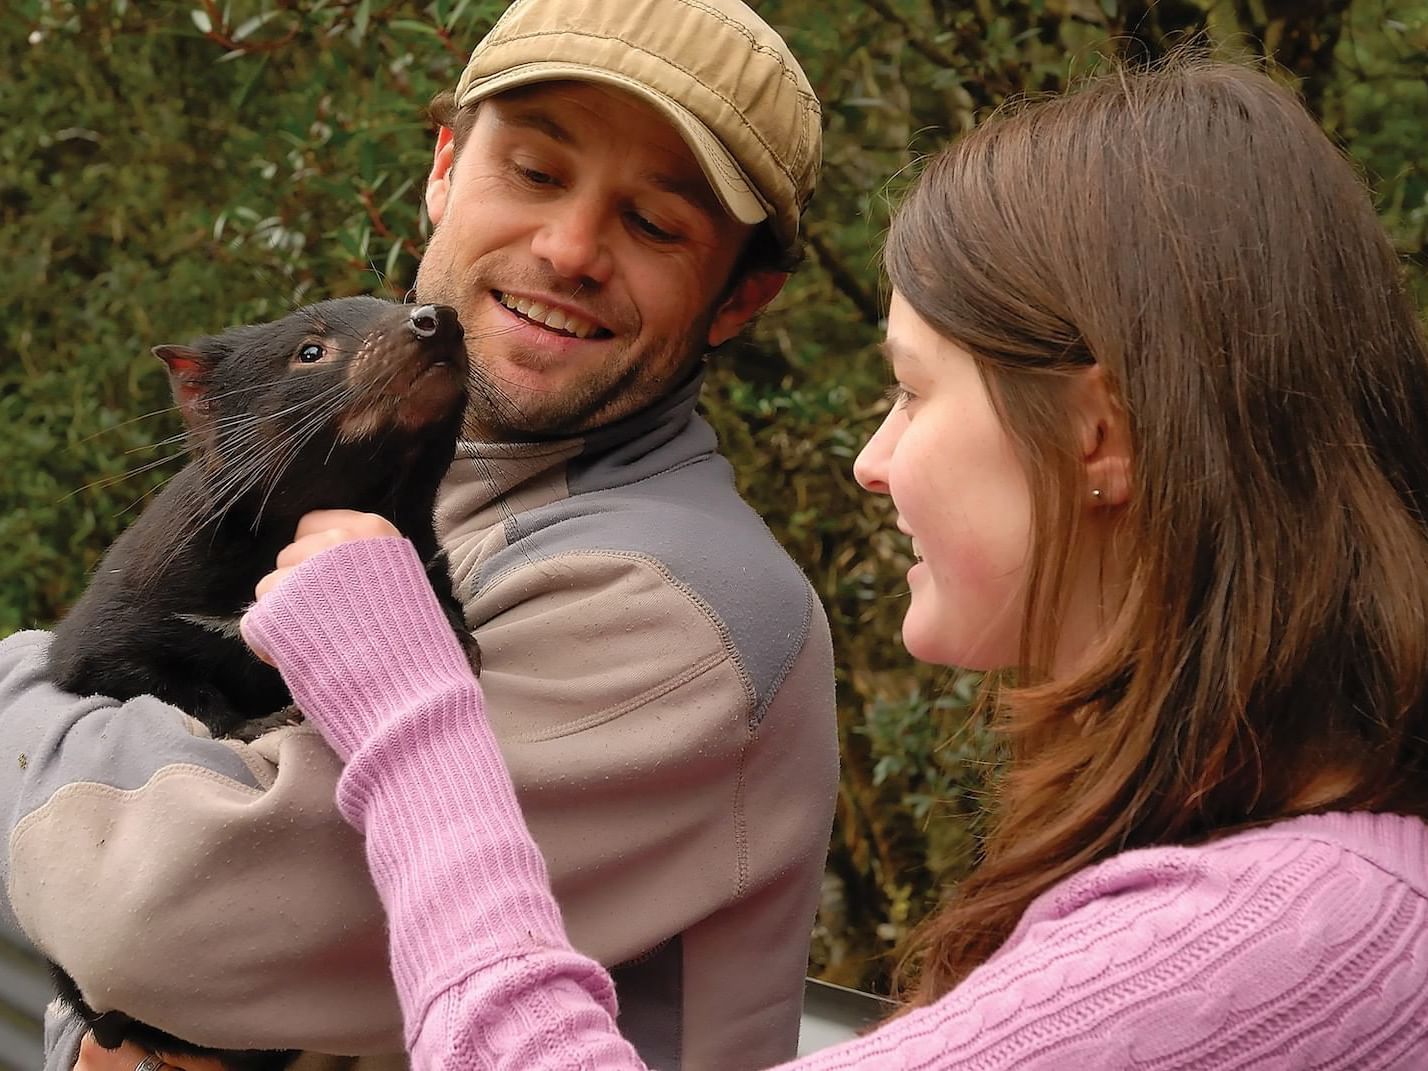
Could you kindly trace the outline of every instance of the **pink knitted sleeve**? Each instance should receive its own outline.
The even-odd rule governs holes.
[[[1036,901],[1004,949],[945,998],[856,1041],[788,1065],[812,1071],[843,1069],[1146,1068],[1428,1067],[1428,910],[1422,890],[1371,864],[1333,839],[1300,834],[1231,839],[1209,847],[1131,852],[1073,878]],[[244,633],[282,669],[301,708],[349,762],[339,786],[339,807],[366,834],[369,866],[390,918],[393,966],[416,1068],[632,1069],[644,1066],[616,1030],[614,988],[602,967],[569,947],[538,849],[530,839],[482,706],[481,692],[437,606],[415,553],[404,540],[372,540],[342,545],[307,561],[248,615]],[[1422,825],[1402,834],[1416,837],[1422,867]]]
[[[348,763],[338,786],[338,805],[349,821],[367,834],[367,860],[390,921],[393,966],[410,1048],[424,1053],[458,1046],[463,1037],[512,1039],[520,1050],[532,1043],[501,1021],[514,1008],[519,1022],[544,1000],[545,987],[578,986],[592,1017],[613,1040],[614,991],[602,967],[569,948],[540,853],[527,833],[508,774],[486,720],[479,686],[428,585],[421,562],[406,539],[377,539],[343,544],[305,563],[251,611],[244,623],[244,636],[282,669],[298,705]],[[457,1030],[451,1016],[464,1007],[450,994],[480,992],[462,984],[474,974],[506,1000],[465,1002],[472,1017],[452,1037],[432,1032],[432,1021]],[[425,1066],[450,1066],[448,1058],[432,1059]],[[627,1044],[617,1044],[638,1067]]]

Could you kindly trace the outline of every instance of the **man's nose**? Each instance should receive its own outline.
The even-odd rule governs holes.
[[[566,204],[554,207],[537,231],[532,242],[532,253],[547,262],[555,273],[563,278],[601,284],[609,280],[613,265],[606,237],[606,222],[599,211],[585,203],[573,200]]]

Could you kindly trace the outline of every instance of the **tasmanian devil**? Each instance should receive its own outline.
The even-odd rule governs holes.
[[[428,574],[477,668],[480,662],[452,592],[448,565],[433,531],[436,490],[452,459],[467,395],[464,337],[454,309],[435,305],[400,305],[366,296],[324,301],[270,323],[236,327],[189,345],[158,345],[187,428],[190,460],[103,557],[86,592],[56,628],[48,667],[54,683],[76,694],[101,694],[122,700],[149,693],[200,719],[216,735],[252,736],[284,717],[291,698],[279,674],[251,654],[238,635],[237,622],[305,512],[339,507],[382,514],[411,540],[428,565]],[[66,973],[54,967],[59,993],[85,1017],[100,1044],[112,1048],[127,1038],[154,1051],[215,1055],[240,1071],[276,1071],[295,1054],[269,1051],[223,1052],[197,1048],[115,1012],[95,1014]]]

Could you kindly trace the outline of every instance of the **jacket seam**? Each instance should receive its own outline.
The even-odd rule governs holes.
[[[618,719],[679,688],[721,665],[726,659],[727,655],[711,655],[697,663],[681,674],[663,681],[659,684],[623,702],[599,711],[573,722],[564,723],[559,726],[538,732],[516,734],[511,737],[513,741],[523,743],[540,743],[572,736]]]
[[[241,741],[229,738],[213,738],[230,749],[254,777],[258,783],[257,787],[259,791],[265,791],[271,788],[276,780],[275,766],[253,753],[251,747]]]
[[[74,781],[61,786],[38,807],[24,816],[13,828],[10,839],[11,852],[31,826],[43,821],[48,811],[61,802],[76,796],[115,800],[126,800],[137,796],[159,782],[185,774],[196,775],[201,779],[228,788],[236,790],[253,799],[264,796],[267,790],[243,784],[223,774],[191,762],[169,763],[158,768],[143,784],[133,789],[124,789],[94,781]]]
[[[575,502],[587,496],[622,492],[648,482],[666,477],[683,469],[707,463],[714,459],[727,460],[714,451],[706,450],[691,456],[683,458],[657,470],[638,477],[625,479],[621,482],[591,487],[576,491],[569,491],[567,497],[552,505]],[[569,470],[574,462],[581,460],[581,455],[566,461],[568,490],[570,486]],[[598,471],[598,465],[586,467],[585,472]],[[543,529],[532,529],[528,534],[532,536]]]
[[[676,577],[664,563],[655,557],[637,552],[590,548],[548,554],[506,567],[484,584],[495,585],[509,577],[544,562],[554,562],[581,557],[607,558],[632,562],[652,567],[667,585],[684,595],[687,601],[695,607],[715,629],[726,657],[731,661],[738,674],[745,698],[745,709],[752,725],[755,711],[760,701],[742,657],[726,625],[696,590]],[[800,650],[806,641],[807,625],[805,620],[804,628],[805,640],[798,644]],[[770,688],[770,698],[776,693],[777,688]]]
[[[736,851],[737,877],[735,899],[742,899],[748,892],[750,880],[750,856],[745,808],[746,784],[746,769],[749,752],[754,742],[754,731],[749,729],[739,750],[734,789],[733,817]]]
[[[786,679],[807,645],[811,630],[813,592],[811,586],[805,585],[804,615],[801,624],[801,638],[797,646],[792,648],[777,674],[771,680],[767,695],[752,712],[750,728],[755,730],[761,725],[763,719]]]
[[[558,518],[554,524],[538,527],[522,524],[522,517],[536,515],[542,510],[562,506],[579,500],[587,496],[621,492],[647,482],[665,477],[682,469],[703,463],[719,455],[706,451],[695,456],[683,459],[657,471],[622,483],[595,487],[579,491],[570,491],[569,463],[579,457],[567,460],[565,474],[566,496],[524,514],[513,512],[501,522],[507,544],[501,550],[515,550],[522,541],[529,539],[536,540],[540,533],[573,518]],[[521,563],[505,568],[490,578],[481,576],[479,568],[474,572],[470,585],[473,599],[487,583],[495,583],[513,571],[524,567]],[[523,553],[526,564],[534,565],[537,561],[562,556],[555,554],[543,554],[538,559]],[[599,548],[583,548],[577,551],[566,551],[561,554],[599,552]]]
[[[115,802],[133,798],[158,782],[185,774],[197,775],[203,780],[239,791],[254,800],[265,795],[265,790],[245,785],[226,776],[193,763],[172,763],[157,769],[144,784],[134,789],[123,789],[93,781],[70,782],[62,786],[13,826],[6,848],[7,859],[5,889],[10,914],[23,931],[29,932],[15,899],[13,876],[13,860],[30,832],[51,818],[60,805],[76,798]]]

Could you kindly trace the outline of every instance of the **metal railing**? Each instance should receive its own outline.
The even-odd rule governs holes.
[[[798,1055],[802,1056],[853,1038],[875,1025],[889,1014],[895,1006],[892,1001],[870,994],[809,978],[806,982]]]
[[[42,1066],[42,1026],[44,1009],[52,994],[48,973],[44,961],[9,923],[0,918],[0,1067],[8,1071],[35,1071]]]

